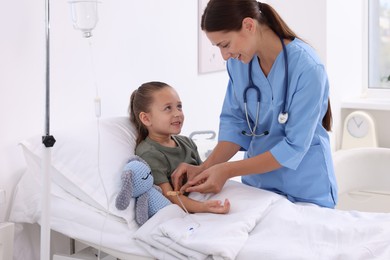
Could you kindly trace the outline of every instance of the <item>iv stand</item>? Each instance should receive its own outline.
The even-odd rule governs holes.
[[[50,0],[45,0],[45,8],[46,42],[46,67],[45,80],[46,84],[45,113],[45,136],[42,136],[42,142],[45,146],[43,154],[42,169],[43,169],[42,186],[42,202],[41,225],[41,241],[40,250],[41,260],[50,260],[50,177],[51,155],[51,147],[53,147],[56,140],[50,134]]]
[[[45,147],[43,153],[42,168],[43,172],[42,183],[42,202],[41,225],[41,235],[40,260],[50,260],[50,197],[51,173],[51,149],[54,145],[56,141],[54,137],[50,133],[50,0],[45,0],[45,14],[46,48],[46,69],[45,80],[46,84],[45,115],[45,134],[42,138],[42,142]],[[80,28],[79,29],[83,31],[83,35],[87,38],[91,36],[91,30],[95,27],[97,20],[97,15],[92,16],[88,13],[86,19],[87,25]],[[81,1],[73,1],[73,3],[92,3],[97,4],[97,0],[85,0]],[[94,10],[96,13],[96,5]]]

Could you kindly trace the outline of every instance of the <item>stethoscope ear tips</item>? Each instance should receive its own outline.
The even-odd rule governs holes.
[[[287,122],[288,118],[288,113],[286,112],[281,112],[278,117],[278,122],[281,124],[285,124]]]

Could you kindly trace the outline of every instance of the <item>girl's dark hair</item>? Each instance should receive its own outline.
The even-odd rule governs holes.
[[[150,112],[150,106],[153,101],[153,94],[157,91],[162,89],[166,87],[171,87],[167,84],[162,82],[154,81],[152,82],[148,82],[143,84],[131,94],[130,100],[130,104],[128,109],[129,117],[130,115],[130,120],[135,126],[138,132],[138,136],[136,142],[136,146],[148,136],[148,131],[141,121],[139,117],[141,112]]]
[[[269,5],[265,3],[258,2],[255,0],[210,0],[204,10],[201,20],[201,28],[203,31],[210,32],[224,31],[225,32],[241,30],[243,18],[249,17],[255,19],[261,24],[267,25],[273,32],[284,39],[290,39],[299,38],[289,27],[275,10]],[[332,121],[332,116],[330,102],[328,98],[328,109],[322,121],[322,125],[327,131],[331,131]]]

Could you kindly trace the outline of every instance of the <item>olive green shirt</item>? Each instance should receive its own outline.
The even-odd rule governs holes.
[[[177,146],[175,147],[169,147],[163,146],[147,137],[147,138],[140,143],[136,148],[135,154],[139,156],[147,162],[151,168],[154,180],[154,184],[158,185],[164,183],[169,182],[172,186],[171,179],[171,175],[180,163],[184,162],[193,165],[198,165],[202,163],[196,145],[193,140],[187,137],[179,135],[171,137],[176,142]]]

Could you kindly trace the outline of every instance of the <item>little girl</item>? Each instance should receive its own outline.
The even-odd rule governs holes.
[[[135,124],[138,134],[136,149],[135,153],[146,161],[151,168],[154,179],[154,183],[161,188],[163,193],[171,202],[176,204],[188,211],[194,213],[198,212],[225,213],[229,212],[230,206],[230,202],[226,199],[223,204],[218,200],[210,200],[202,202],[193,200],[183,195],[168,196],[167,194],[173,191],[171,183],[171,175],[178,165],[183,162],[194,165],[198,165],[202,163],[195,144],[190,138],[180,135],[184,120],[184,115],[182,109],[182,103],[176,91],[170,86],[162,82],[149,82],[143,84],[136,90],[132,93],[129,108],[130,120]]]

